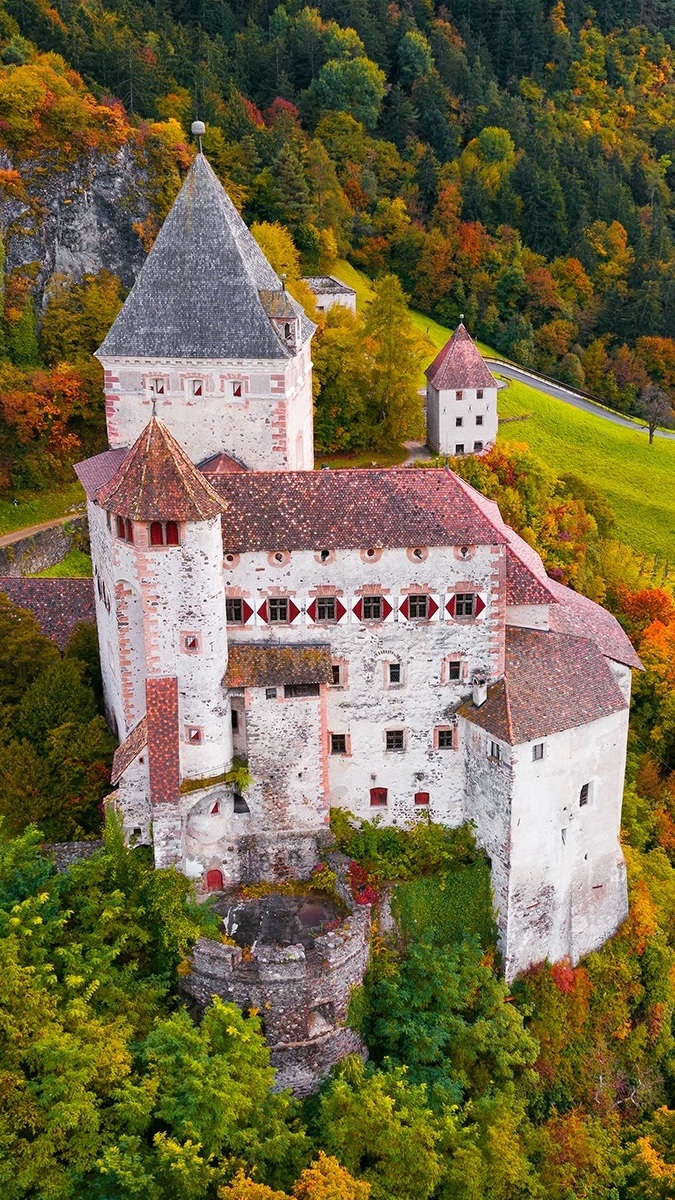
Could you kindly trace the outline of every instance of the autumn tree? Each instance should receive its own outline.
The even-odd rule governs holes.
[[[648,384],[640,393],[637,404],[639,415],[646,421],[649,434],[650,445],[652,444],[655,431],[660,426],[670,427],[673,423],[673,409],[671,399],[665,391],[654,384]]]
[[[418,439],[424,436],[424,423],[421,398],[419,392],[421,366],[426,354],[426,348],[408,316],[405,296],[397,276],[389,275],[382,278],[375,286],[375,295],[365,317],[365,349],[367,362],[369,402],[372,408],[377,444],[381,446],[395,445],[407,439]]]

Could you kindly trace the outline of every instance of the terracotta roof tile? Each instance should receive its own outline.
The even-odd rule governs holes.
[[[180,789],[179,737],[178,718],[178,685],[176,677],[150,678],[146,681],[147,739],[151,800],[153,804],[178,802]]]
[[[550,628],[558,632],[591,638],[606,657],[634,668],[642,669],[642,664],[626,633],[613,615],[600,605],[586,597],[555,581],[549,580],[550,585],[559,602],[549,613]]]
[[[128,453],[128,449],[110,449],[74,465],[75,472],[86,493],[88,498],[93,500],[98,490],[102,488],[115,474],[121,466]]]
[[[592,640],[551,632],[507,628],[505,678],[489,688],[487,701],[478,708],[468,701],[458,712],[469,721],[483,728],[499,740],[516,745],[587,724],[628,707],[603,654]]]
[[[459,323],[452,336],[440,351],[426,371],[427,379],[437,390],[471,388],[496,388],[496,382],[463,324]]]
[[[443,469],[403,469],[303,471],[231,474],[213,478],[213,484],[226,503],[223,530],[224,551],[230,553],[276,549],[291,550],[333,548],[483,545],[501,544],[507,540],[483,514],[461,486],[457,476]]]
[[[557,604],[557,600],[549,586],[548,578],[545,583],[515,552],[514,547],[510,544],[507,548],[507,605],[512,606],[547,605]]]
[[[198,465],[199,472],[208,477],[215,475],[238,473],[248,470],[248,467],[237,459],[223,452],[222,452],[211,457]]]
[[[81,622],[95,623],[95,602],[92,578],[48,578],[0,577],[0,591],[4,592],[14,604],[31,612],[35,617],[43,633],[63,649],[76,625]]]
[[[147,732],[147,717],[144,716],[141,720],[131,731],[125,740],[117,749],[114,754],[111,774],[111,784],[116,784],[127,769],[138,756],[147,744],[148,737]]]
[[[294,685],[330,683],[332,678],[330,645],[314,644],[274,645],[254,643],[230,645],[227,671],[223,681],[225,687],[247,687]]]
[[[135,520],[201,520],[211,518],[223,511],[222,502],[208,481],[201,474],[161,420],[154,416],[139,436],[117,471],[96,494],[96,500],[105,509]]]

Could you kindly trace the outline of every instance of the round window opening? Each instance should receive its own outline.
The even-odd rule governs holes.
[[[276,562],[283,563],[284,559],[284,554],[281,552],[276,552],[274,556]]]
[[[415,559],[422,560],[423,558],[423,550],[418,547],[413,550],[413,555]]]
[[[467,558],[470,553],[470,548],[467,546],[462,546],[460,549],[460,553],[462,558]]]
[[[328,560],[330,556],[330,550],[325,548],[320,551],[320,558],[323,563]]]
[[[371,547],[366,550],[366,557],[370,558],[374,558],[376,555],[376,551],[375,549]]]

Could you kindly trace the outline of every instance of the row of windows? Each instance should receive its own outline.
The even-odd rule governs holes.
[[[464,417],[460,416],[455,417],[455,427],[459,428],[463,427],[464,423]],[[483,415],[477,415],[475,418],[475,422],[476,426],[483,426],[484,422],[484,418]]]
[[[161,522],[155,520],[149,524],[147,535],[147,544],[152,547],[159,546],[178,546],[180,541],[178,524],[174,521]],[[120,540],[134,544],[134,526],[130,519],[117,515],[115,519],[115,525],[117,536]],[[111,514],[107,513],[108,525],[111,528]]]
[[[453,750],[458,748],[458,743],[456,725],[446,727],[441,727],[434,730],[434,748],[440,750]],[[403,752],[406,748],[406,731],[402,729],[385,731],[385,751],[390,752]],[[330,751],[332,755],[342,756],[347,755],[349,751],[347,735],[342,733],[330,733]]]
[[[438,605],[432,596],[423,593],[405,596],[398,609],[407,620],[428,620],[438,612]],[[337,596],[325,596],[317,599],[308,606],[307,613],[315,623],[337,623],[348,611]],[[354,612],[360,621],[382,622],[392,611],[392,606],[383,595],[365,595],[354,604]],[[288,624],[299,615],[299,610],[291,599],[284,597],[267,599],[261,607],[260,614],[269,624]],[[485,604],[476,593],[457,593],[449,598],[446,607],[449,613],[456,618],[469,618],[479,615]],[[252,608],[242,598],[228,598],[226,602],[226,619],[228,624],[246,624],[253,614]]]
[[[455,455],[462,455],[467,453],[465,443],[459,443],[455,445]],[[473,446],[473,451],[477,453],[484,449],[484,443],[481,441],[474,441]]]
[[[383,807],[388,805],[388,789],[383,787],[375,787],[370,789],[370,803],[371,807]],[[413,799],[415,806],[428,806],[430,802],[430,794],[426,791],[419,791],[414,794]]]
[[[319,684],[304,684],[302,685],[284,685],[284,697],[319,696]],[[462,678],[462,661],[446,659],[443,664],[443,670],[442,674],[443,682],[460,682]],[[384,664],[386,682],[393,686],[403,684],[403,664],[399,661],[393,661]],[[346,682],[346,663],[333,663],[331,667],[332,678],[329,686],[338,687],[344,687]],[[196,637],[189,635],[184,640],[185,647],[188,651],[196,649]],[[276,699],[278,695],[278,687],[267,687],[266,692],[266,699]]]
[[[147,380],[147,391],[152,396],[164,396],[168,390],[166,377],[155,377]],[[185,387],[189,395],[198,398],[204,396],[206,389],[205,379],[201,378],[191,378],[186,381]],[[226,381],[231,398],[242,398],[244,391],[244,383],[240,380]]]
[[[460,402],[463,399],[464,395],[462,390],[455,390],[455,399]],[[483,389],[477,389],[476,394],[476,399],[483,399],[484,394]]]

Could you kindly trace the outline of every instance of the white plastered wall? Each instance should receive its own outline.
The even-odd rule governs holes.
[[[451,456],[456,454],[458,445],[464,445],[464,453],[473,453],[475,442],[481,442],[484,449],[496,442],[498,425],[497,412],[497,387],[482,388],[483,395],[480,399],[475,388],[461,388],[462,398],[457,401],[455,388],[438,390],[430,383],[427,388],[427,439],[432,449],[441,454]],[[482,425],[476,425],[476,416],[482,417]],[[456,418],[463,420],[460,428],[456,424]]]

